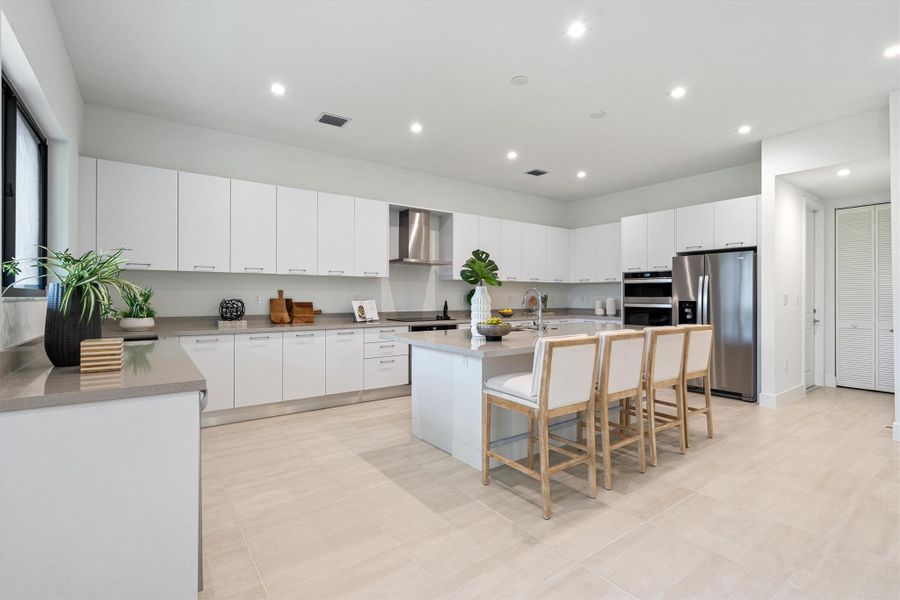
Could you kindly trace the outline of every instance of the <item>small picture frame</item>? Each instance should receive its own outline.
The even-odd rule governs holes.
[[[373,300],[366,300],[362,301],[351,301],[356,322],[366,322],[377,321],[379,318],[375,301]]]

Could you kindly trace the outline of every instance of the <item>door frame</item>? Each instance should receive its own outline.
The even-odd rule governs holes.
[[[803,222],[803,283],[801,287],[803,312],[804,316],[800,324],[802,340],[804,390],[806,386],[805,376],[809,360],[814,362],[814,386],[825,386],[825,312],[824,308],[825,294],[825,211],[824,205],[808,196],[804,196],[805,207]],[[807,223],[807,211],[812,211],[814,219],[814,267],[815,313],[818,317],[819,321],[815,334],[814,349],[814,357],[807,356],[806,345],[806,311],[808,300],[806,291],[807,287],[806,282],[808,277],[807,268],[807,236],[809,235]]]

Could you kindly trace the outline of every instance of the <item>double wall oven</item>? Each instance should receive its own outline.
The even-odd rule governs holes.
[[[671,271],[650,271],[648,272],[627,272],[623,274],[623,297],[622,301],[624,325],[645,326],[664,326],[672,324],[672,276]]]

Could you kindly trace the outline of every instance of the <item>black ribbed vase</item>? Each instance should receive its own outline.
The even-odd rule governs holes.
[[[52,364],[57,367],[76,366],[80,364],[80,342],[86,339],[99,338],[101,334],[101,322],[99,307],[95,307],[94,314],[90,317],[81,318],[81,292],[77,289],[72,293],[66,315],[61,312],[62,299],[66,289],[64,285],[57,283],[48,283],[47,308],[44,338],[45,351]]]

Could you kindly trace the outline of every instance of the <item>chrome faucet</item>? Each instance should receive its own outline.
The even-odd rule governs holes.
[[[529,298],[533,295],[537,301],[537,318],[534,323],[538,332],[543,331],[542,313],[544,306],[543,308],[542,294],[535,288],[529,288],[524,294],[522,303],[523,307],[527,307]]]

